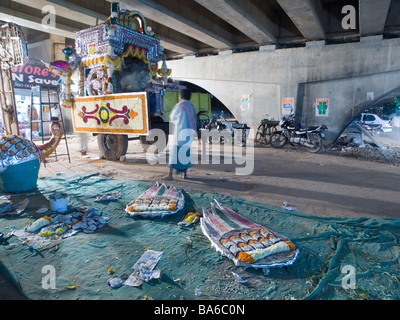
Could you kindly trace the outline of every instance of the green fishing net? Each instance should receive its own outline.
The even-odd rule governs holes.
[[[34,250],[14,236],[0,244],[0,271],[15,284],[22,294],[31,299],[70,300],[75,299],[128,300],[132,299],[177,300],[181,299],[198,300],[204,299],[213,300],[352,299],[387,299],[394,300],[400,298],[400,270],[399,259],[400,219],[336,218],[323,218],[215,193],[183,190],[185,197],[185,210],[172,216],[159,219],[131,218],[125,212],[126,205],[154,184],[154,182],[112,179],[101,175],[91,175],[76,173],[68,173],[39,179],[37,191],[12,197],[13,203],[29,198],[29,205],[21,216],[0,218],[0,232],[4,234],[23,228],[51,211],[39,214],[37,210],[46,206],[50,209],[49,198],[55,191],[68,193],[68,209],[73,212],[73,207],[87,206],[97,208],[108,221],[106,225],[92,233],[79,232],[44,250]],[[216,252],[202,233],[199,224],[189,227],[178,226],[187,211],[201,212],[203,207],[209,207],[213,199],[243,216],[286,236],[299,248],[300,252],[293,265],[281,268],[255,269],[236,267],[232,261]],[[160,277],[143,283],[140,287],[124,286],[112,289],[107,283],[113,276],[124,281],[133,273],[132,267],[148,249],[164,253],[156,268],[161,270]],[[121,195],[116,201],[94,202],[98,195],[117,192]],[[54,272],[55,288],[48,288],[49,265]],[[245,281],[240,284],[234,274],[238,275]]]

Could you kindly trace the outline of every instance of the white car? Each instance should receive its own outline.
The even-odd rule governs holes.
[[[370,113],[363,113],[361,114],[360,123],[368,125],[381,125],[381,130],[384,132],[392,132],[392,122],[389,120],[385,120],[381,119],[378,115]]]

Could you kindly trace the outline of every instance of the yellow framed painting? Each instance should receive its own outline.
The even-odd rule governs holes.
[[[74,99],[72,110],[73,123],[75,132],[105,133],[114,134],[136,134],[147,135],[149,130],[147,104],[147,95],[144,91],[139,93],[118,94],[98,96],[78,97]]]

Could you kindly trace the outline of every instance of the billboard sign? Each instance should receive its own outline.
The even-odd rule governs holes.
[[[59,81],[60,77],[50,71],[47,67],[43,67],[34,65],[27,64],[22,66],[11,69],[14,86],[14,88],[19,89],[27,89],[29,90],[33,87],[37,86],[52,87],[56,87],[59,85]]]

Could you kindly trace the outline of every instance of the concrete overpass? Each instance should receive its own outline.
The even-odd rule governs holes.
[[[189,54],[202,55],[218,52],[222,50],[233,50],[237,52],[245,50],[255,50],[258,46],[275,45],[280,48],[304,45],[308,42],[322,40],[328,43],[340,43],[357,41],[362,37],[374,35],[382,35],[386,37],[399,36],[400,30],[397,16],[400,11],[400,0],[392,0],[267,0],[123,0],[128,9],[138,10],[144,15],[166,49],[167,56],[171,58]],[[110,15],[110,0],[2,0],[0,4],[0,20],[13,21],[21,26],[73,39],[77,31],[100,23]],[[50,12],[48,6],[52,6],[56,15],[55,27],[48,27],[42,23],[43,19]],[[346,29],[343,28],[343,19],[351,12],[346,9],[350,6],[355,9],[355,20],[353,25],[345,18]]]
[[[223,0],[125,0],[126,7],[142,13],[164,47],[169,67],[173,69],[172,78],[192,82],[209,91],[228,107],[238,119],[255,127],[266,113],[275,118],[282,116],[282,98],[293,98],[296,112],[302,122],[309,125],[323,121],[334,132],[340,132],[344,124],[358,111],[356,106],[367,99],[367,93],[374,92],[375,97],[397,86],[400,78],[400,26],[398,18],[400,11],[400,0]],[[13,22],[25,27],[29,42],[47,39],[45,34],[50,34],[50,46],[54,49],[58,44],[73,43],[75,32],[102,22],[110,13],[111,1],[99,0],[2,0],[0,4],[0,20]],[[323,118],[315,116],[315,102],[317,98],[329,99],[329,115]],[[250,103],[243,107],[241,96],[250,96]],[[51,19],[50,13],[55,13],[54,26],[46,25]]]

